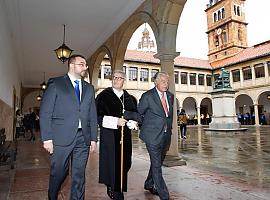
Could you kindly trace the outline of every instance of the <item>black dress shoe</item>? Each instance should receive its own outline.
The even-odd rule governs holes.
[[[158,193],[155,187],[144,187],[145,190],[147,190],[154,195],[158,195]]]
[[[107,195],[112,199],[114,199],[114,195],[112,194],[114,194],[111,187],[109,186],[107,186]]]
[[[124,196],[122,192],[116,192],[111,190],[113,189],[109,186],[107,186],[107,194],[111,199],[116,200],[124,200]]]
[[[124,200],[124,197],[123,192],[114,192],[114,196],[116,200]]]

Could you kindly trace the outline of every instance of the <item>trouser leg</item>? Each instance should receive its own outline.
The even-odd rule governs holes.
[[[152,169],[151,171],[152,166],[150,164],[150,167],[147,178],[146,179],[144,185],[145,188],[150,188],[154,187],[154,184],[152,176]]]
[[[167,148],[167,138],[162,138],[164,139],[160,145],[154,145],[146,144],[146,146],[150,156],[151,166],[150,170],[152,171],[148,174],[152,173],[152,179],[157,190],[158,194],[161,199],[168,199],[169,197],[169,193],[165,182],[162,175],[162,168],[161,168],[164,152],[164,148]]]
[[[49,200],[57,200],[58,193],[65,178],[68,173],[70,155],[72,151],[73,145],[67,146],[60,146],[54,145],[54,151],[52,155],[51,156],[51,166],[49,183],[49,187],[48,194]]]
[[[183,126],[183,135],[186,136],[187,126],[185,123]]]
[[[72,176],[71,187],[70,200],[83,200],[85,195],[85,169],[86,167],[89,154],[89,146],[86,145],[81,131],[79,131],[78,134],[75,146],[74,147],[72,154],[72,159],[71,164],[72,168],[71,171]]]
[[[181,138],[183,138],[184,134],[183,136],[183,127],[184,129],[183,124],[180,125]]]

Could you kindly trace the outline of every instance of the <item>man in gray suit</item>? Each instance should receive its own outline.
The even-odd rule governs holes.
[[[96,149],[97,133],[97,121],[94,90],[93,86],[83,80],[83,78],[87,73],[87,68],[86,61],[84,57],[80,55],[74,55],[70,57],[68,62],[69,70],[67,74],[61,77],[53,78],[48,81],[48,87],[43,96],[40,109],[40,117],[41,137],[43,142],[43,146],[51,155],[51,166],[49,184],[48,196],[50,200],[56,200],[62,184],[69,170],[70,161],[71,159],[71,186],[70,199],[75,200],[79,200],[84,199],[85,189],[85,170],[89,154],[89,148],[91,152]]]
[[[151,164],[148,175],[147,179],[145,181],[144,188],[149,191],[153,194],[157,195],[163,200],[169,199],[169,193],[165,182],[162,176],[162,171],[161,167],[167,150],[170,144],[171,138],[171,134],[173,115],[173,105],[174,95],[168,91],[169,83],[169,75],[165,72],[159,72],[156,76],[155,83],[155,87],[148,91],[143,94],[139,102],[138,111],[142,119],[142,123],[140,131],[140,137],[146,144],[147,149],[150,157]]]

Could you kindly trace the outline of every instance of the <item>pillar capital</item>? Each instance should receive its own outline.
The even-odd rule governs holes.
[[[153,56],[155,57],[153,58],[156,58],[160,60],[161,61],[167,60],[169,61],[173,60],[178,56],[180,55],[180,52],[176,52],[172,53],[168,52],[168,53],[163,52],[159,52]]]

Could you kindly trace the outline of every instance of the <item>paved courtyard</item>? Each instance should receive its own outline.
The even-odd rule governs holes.
[[[170,200],[225,200],[229,199],[244,200],[270,200],[270,127],[265,127],[259,128],[249,127],[248,131],[242,134],[232,135],[208,135],[204,133],[203,128],[193,127],[188,127],[188,134],[187,140],[179,140],[179,153],[187,162],[187,166],[163,167],[163,173],[170,192]],[[21,138],[18,142],[18,154],[15,169],[10,171],[6,166],[0,168],[0,199],[21,200],[40,200],[47,199],[47,190],[49,171],[49,158],[47,153],[42,149],[40,141],[30,142]],[[144,145],[138,138],[138,134],[134,132],[133,139],[133,162],[128,181],[128,191],[125,195],[125,199],[132,200],[156,200],[159,198],[152,195],[143,189],[143,184],[149,168],[149,158]],[[87,182],[86,191],[86,200],[104,200],[109,199],[106,194],[106,188],[102,185],[98,183],[98,152],[90,155],[87,170],[86,178]],[[68,199],[69,193],[69,178],[67,178],[59,195],[59,199]]]

